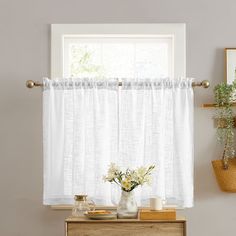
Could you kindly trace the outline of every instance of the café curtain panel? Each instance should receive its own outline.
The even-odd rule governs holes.
[[[112,161],[124,168],[133,168],[143,165],[155,164],[156,168],[154,172],[152,185],[139,188],[135,191],[138,204],[146,204],[149,197],[155,195],[162,197],[168,204],[176,204],[182,207],[191,207],[193,203],[193,102],[192,79],[158,79],[154,80],[144,79],[122,79],[122,87],[118,86],[119,81],[115,79],[58,79],[50,80],[45,78],[43,84],[43,116],[44,172],[44,204],[49,205],[73,203],[73,194],[87,194],[98,204],[112,205],[117,203],[120,197],[120,190],[114,185],[103,182],[102,178],[106,173],[109,165]]]

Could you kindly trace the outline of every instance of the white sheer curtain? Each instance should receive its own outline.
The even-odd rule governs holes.
[[[44,204],[58,204],[73,203],[73,194],[87,194],[92,197],[98,204],[110,204],[111,194],[109,186],[102,181],[102,176],[106,173],[107,167],[111,162],[118,159],[118,97],[117,93],[119,88],[117,80],[70,79],[62,79],[54,80],[44,79],[43,103],[44,153]]]
[[[184,79],[166,80],[123,80],[119,100],[120,107],[119,118],[119,154],[119,163],[125,166],[134,166],[156,164],[156,169],[153,175],[153,180],[152,187],[144,187],[137,189],[136,194],[139,204],[145,204],[151,195],[157,195],[165,199],[168,204],[176,204],[182,207],[189,207],[193,206],[193,100],[192,79]]]
[[[74,194],[86,193],[98,204],[116,204],[120,196],[119,190],[116,186],[103,182],[102,177],[106,172],[111,161],[125,168],[133,168],[142,165],[156,164],[156,170],[153,175],[153,183],[151,187],[142,187],[134,191],[139,204],[145,204],[150,195],[159,195],[169,203],[177,204],[183,207],[191,207],[193,203],[193,102],[192,79],[182,79],[170,80],[166,79],[156,80],[144,80],[124,79],[120,88],[116,79],[62,79],[54,80],[44,79],[43,101],[44,105],[43,117],[44,129],[44,204],[59,204],[72,203]]]

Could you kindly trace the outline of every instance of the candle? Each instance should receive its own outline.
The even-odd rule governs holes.
[[[150,209],[153,210],[162,210],[162,199],[159,197],[153,197],[151,198],[150,199]]]

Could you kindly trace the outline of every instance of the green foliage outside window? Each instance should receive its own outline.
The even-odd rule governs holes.
[[[82,46],[72,45],[71,48],[71,62],[70,67],[71,77],[103,77],[104,75],[104,70],[103,66],[94,63],[93,60],[93,51],[88,49],[86,46]]]

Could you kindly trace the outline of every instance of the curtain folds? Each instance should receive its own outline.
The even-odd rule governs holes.
[[[134,166],[156,164],[156,169],[153,175],[152,187],[144,187],[137,189],[136,195],[138,195],[139,203],[145,204],[151,195],[157,195],[161,197],[171,204],[176,204],[182,207],[191,207],[193,204],[193,100],[192,79],[178,79],[174,80],[123,80],[122,86],[119,99],[120,109],[120,136],[119,141],[120,151],[119,162],[125,164],[125,166]]]
[[[98,204],[116,204],[120,196],[120,191],[116,186],[103,182],[102,177],[106,172],[111,161],[125,168],[132,168],[144,165],[155,164],[156,166],[151,187],[147,186],[134,190],[139,204],[145,204],[151,195],[159,195],[169,203],[178,205],[182,207],[191,207],[193,203],[193,102],[192,79],[178,79],[174,80],[162,79],[151,80],[147,79],[122,79],[122,87],[118,86],[119,81],[115,79],[58,79],[50,80],[45,77],[43,89],[43,121],[44,155],[44,204],[48,205],[72,203],[74,194],[86,193]]]

